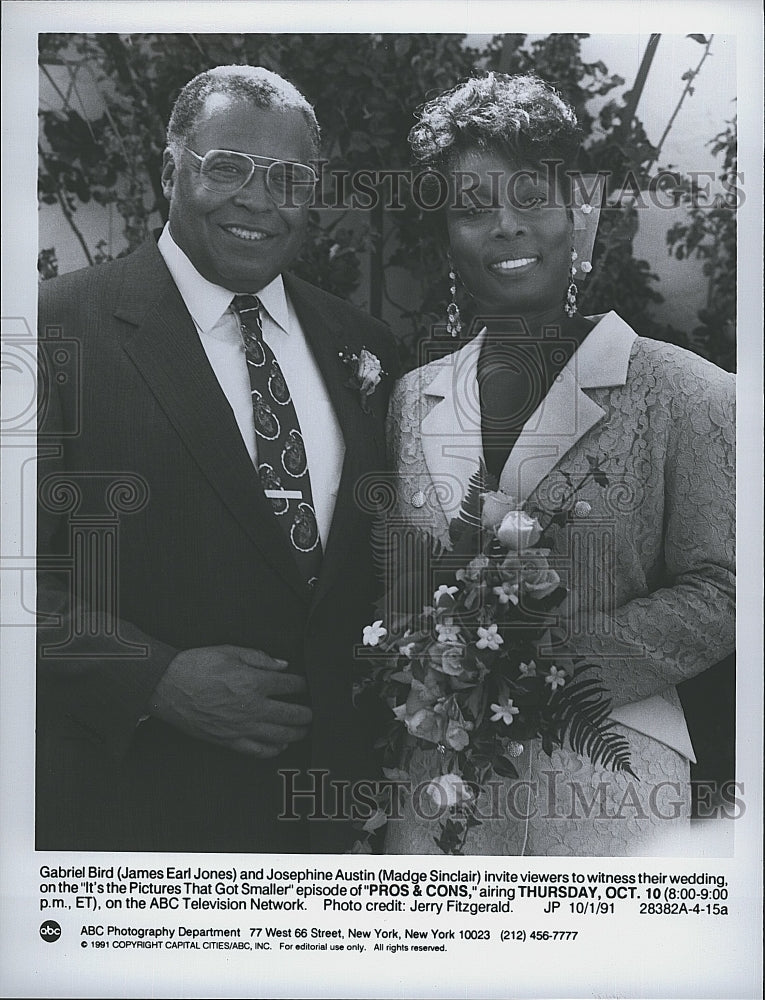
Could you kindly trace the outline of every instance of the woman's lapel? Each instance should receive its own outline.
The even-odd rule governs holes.
[[[500,487],[521,505],[561,460],[605,415],[605,410],[584,390],[625,385],[632,345],[636,336],[633,330],[611,311],[602,317],[595,317],[596,325],[554,381],[546,396],[525,424],[503,469],[500,479]]]
[[[582,437],[603,418],[605,411],[584,392],[573,371],[564,369],[552,384],[545,398],[524,426],[505,464],[500,477],[500,488],[522,505],[539,484]]]
[[[426,410],[421,422],[421,443],[426,465],[433,485],[433,493],[448,521],[457,514],[471,477],[477,470],[482,457],[481,419],[476,377],[478,357],[484,334],[483,330],[478,336],[458,351],[415,372],[414,391]]]
[[[603,419],[605,412],[584,390],[622,385],[626,382],[630,353],[636,334],[614,312],[602,317],[552,385],[545,398],[526,423],[503,469],[499,485],[521,505],[539,484],[590,429]],[[456,515],[470,479],[482,457],[481,419],[477,380],[477,363],[483,337],[482,333],[461,350],[420,370],[419,394],[426,409],[421,425],[423,455],[440,505],[447,520]]]

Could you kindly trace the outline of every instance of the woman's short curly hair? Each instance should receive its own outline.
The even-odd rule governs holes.
[[[581,135],[575,111],[552,87],[534,75],[512,75],[490,72],[486,76],[471,78],[426,103],[417,113],[418,122],[409,132],[409,142],[414,158],[421,164],[436,169],[448,167],[462,152],[478,149],[499,149],[519,164],[530,165],[546,160],[560,160],[566,166],[572,165],[579,147]]]

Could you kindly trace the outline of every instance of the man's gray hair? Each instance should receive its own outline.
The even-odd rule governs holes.
[[[250,102],[260,109],[297,110],[304,115],[315,157],[319,154],[320,131],[313,108],[293,84],[265,68],[242,65],[226,65],[216,67],[197,75],[183,87],[172,109],[167,131],[167,143],[177,163],[183,146],[187,143],[196,126],[207,111],[212,111],[210,99],[216,94],[230,100]]]

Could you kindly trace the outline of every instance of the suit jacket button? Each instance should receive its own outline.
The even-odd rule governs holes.
[[[420,490],[413,494],[410,501],[413,507],[417,508],[421,508],[425,505],[426,499],[424,492]]]

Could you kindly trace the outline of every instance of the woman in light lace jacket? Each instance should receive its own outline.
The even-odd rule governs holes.
[[[448,546],[448,528],[481,457],[506,493],[545,524],[573,483],[585,482],[576,495],[574,525],[557,536],[551,557],[568,590],[559,627],[553,631],[548,663],[564,665],[576,656],[598,664],[612,700],[617,728],[629,741],[635,778],[605,770],[564,747],[547,756],[536,739],[527,743],[517,763],[525,787],[512,813],[485,821],[469,833],[464,853],[603,856],[681,852],[690,814],[689,761],[695,759],[675,685],[723,659],[734,647],[734,377],[679,347],[639,337],[615,312],[588,318],[576,311],[576,283],[588,275],[597,216],[596,187],[571,171],[579,140],[575,112],[550,88],[535,78],[491,75],[469,81],[425,104],[409,137],[416,158],[448,179],[450,198],[445,210],[452,285],[461,281],[475,304],[477,335],[455,351],[406,375],[394,389],[389,414],[389,444],[398,474],[397,518],[427,530]],[[435,823],[414,815],[409,804],[402,819],[390,821],[385,850],[390,853],[435,853]],[[453,333],[461,325],[454,305],[449,320]]]

